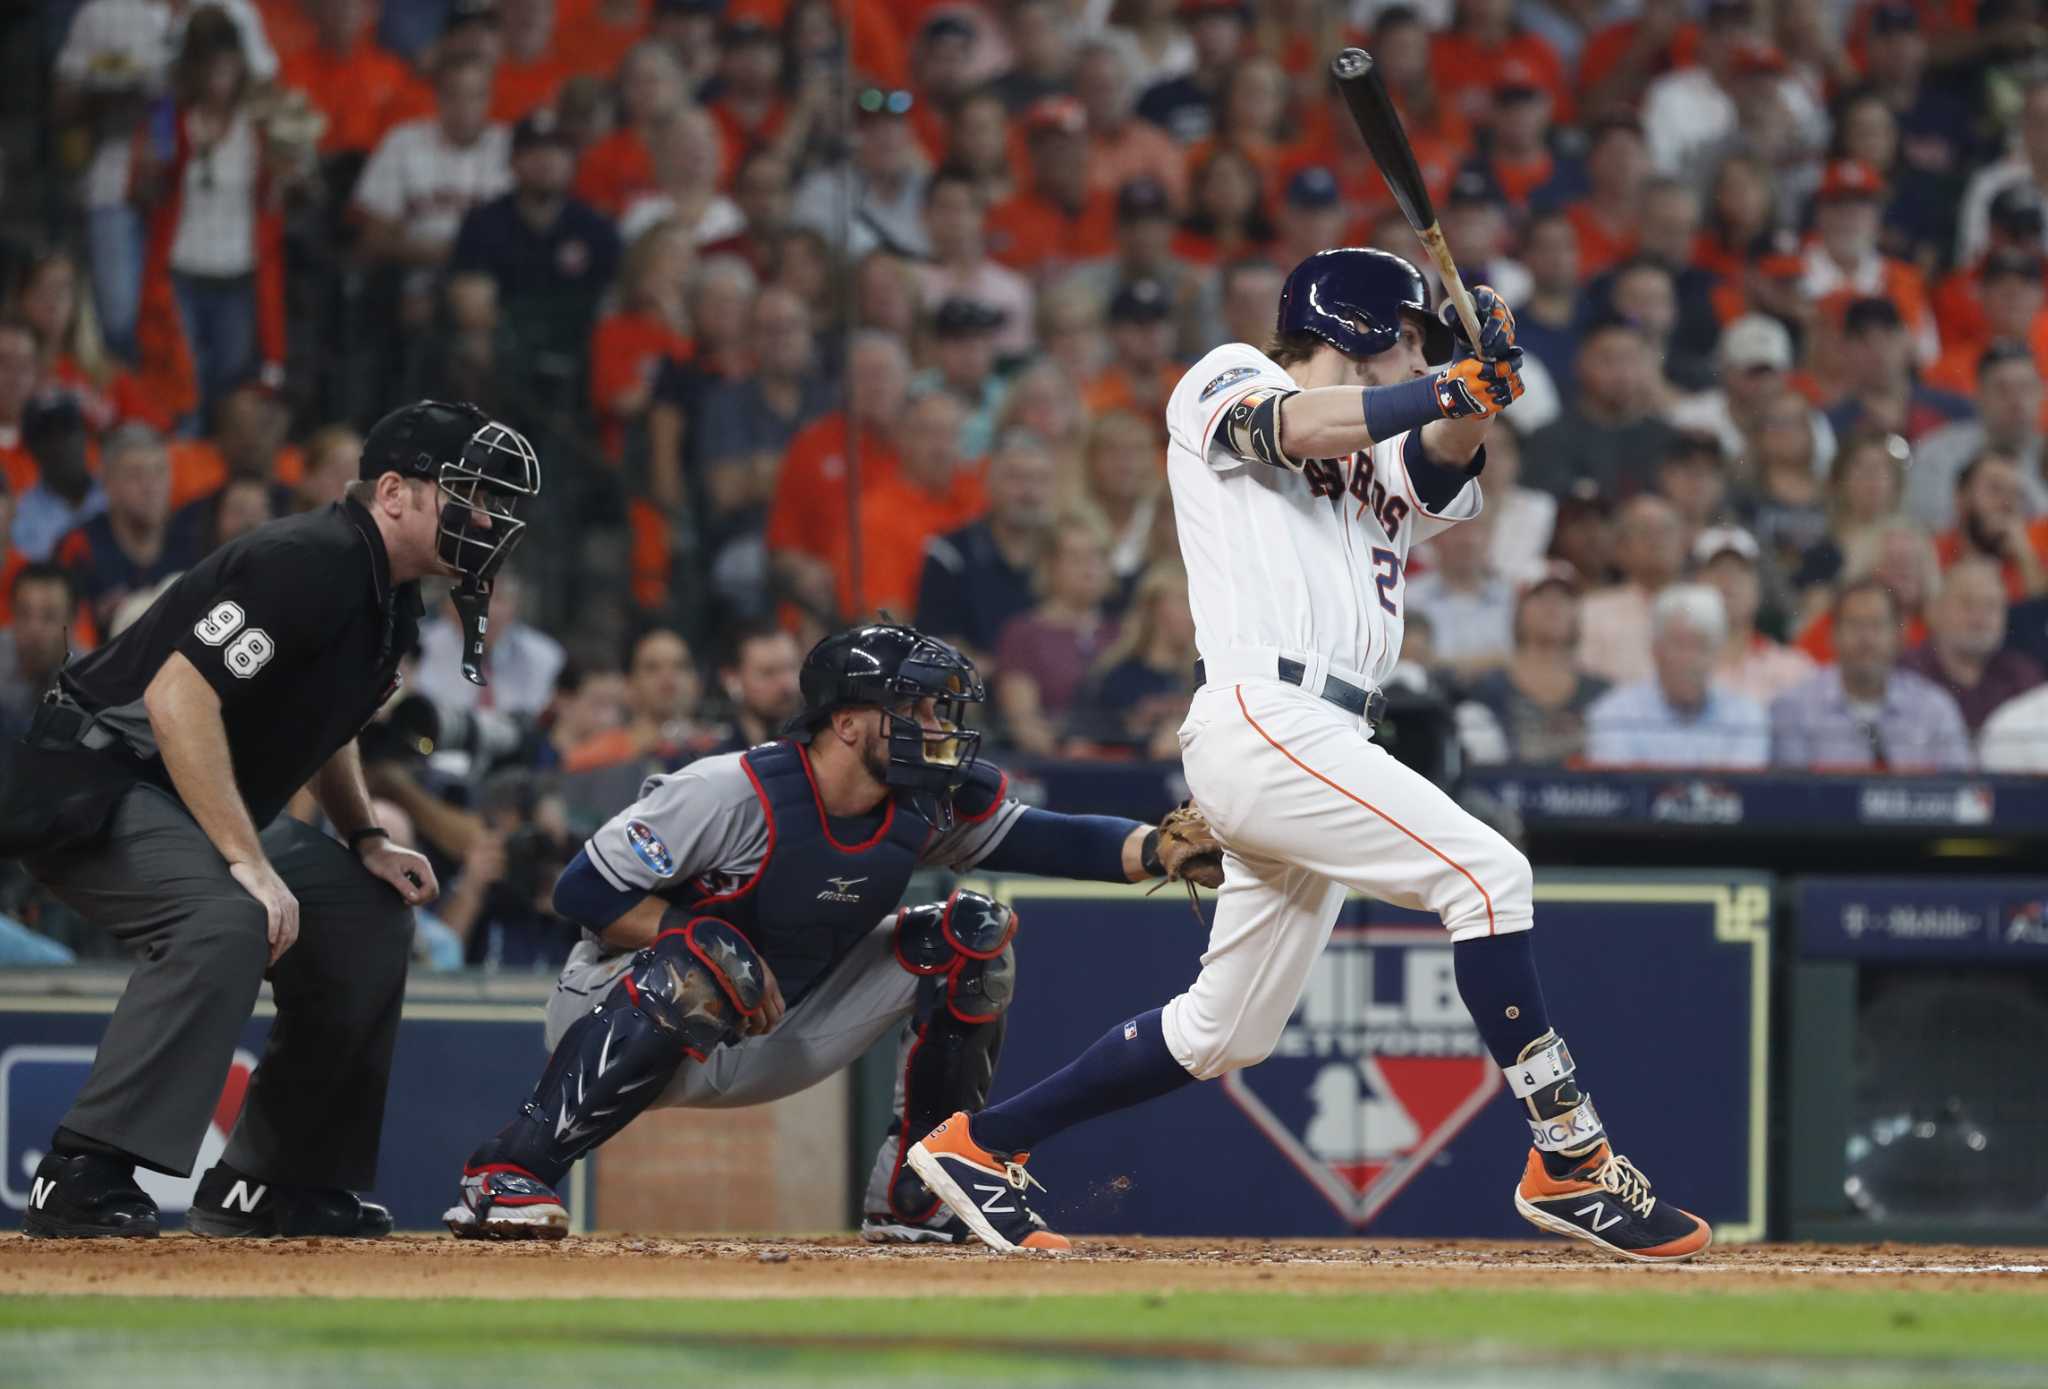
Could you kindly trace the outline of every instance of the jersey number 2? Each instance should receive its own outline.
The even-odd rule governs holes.
[[[1399,610],[1393,596],[1394,588],[1398,581],[1400,561],[1397,553],[1384,548],[1376,547],[1370,552],[1375,572],[1374,582],[1377,589],[1379,604],[1387,613],[1398,616]]]

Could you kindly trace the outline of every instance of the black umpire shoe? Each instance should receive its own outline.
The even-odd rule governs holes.
[[[78,1238],[101,1237],[156,1238],[160,1232],[159,1212],[154,1202],[135,1181],[132,1164],[101,1154],[61,1154],[53,1152],[43,1157],[33,1177],[24,1226],[26,1236],[46,1238]]]
[[[201,1180],[185,1221],[191,1233],[208,1238],[305,1238],[314,1237],[376,1239],[388,1235],[394,1226],[389,1209],[342,1189],[274,1185],[246,1176],[222,1162],[210,1169]]]

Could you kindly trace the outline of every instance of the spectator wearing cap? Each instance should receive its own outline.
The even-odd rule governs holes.
[[[1075,52],[1074,91],[1085,111],[1089,134],[1088,181],[1091,188],[1116,193],[1135,180],[1154,181],[1164,189],[1170,207],[1184,202],[1188,183],[1185,149],[1157,126],[1136,116],[1135,92],[1127,48],[1102,37],[1084,42]]]
[[[1878,578],[1865,578],[1842,587],[1829,614],[1836,638],[1837,660],[1780,696],[1771,705],[1771,761],[1775,766],[1806,770],[1958,771],[1972,765],[1968,733],[1954,699],[1936,684],[1899,665],[1901,610],[1891,589]]]
[[[1071,97],[1055,96],[1038,101],[1023,116],[1031,169],[1030,187],[992,208],[989,217],[990,251],[998,260],[1022,272],[1045,274],[1108,254],[1114,246],[1114,198],[1107,192],[1088,183],[1086,115],[1081,105]]]
[[[1003,9],[1004,36],[1012,57],[1011,66],[990,84],[1012,114],[1024,111],[1041,100],[1070,91],[1074,65],[1073,46],[1069,36],[1070,23],[1063,5],[1054,0],[1014,0]]]
[[[1505,664],[1480,676],[1468,690],[1467,699],[1488,713],[1500,756],[1490,759],[1537,765],[1557,765],[1579,761],[1586,748],[1586,712],[1609,690],[1609,683],[1585,672],[1574,658],[1581,632],[1580,575],[1567,563],[1553,560],[1521,586],[1516,597],[1512,625],[1512,649]]]
[[[463,219],[449,263],[452,277],[491,282],[497,307],[526,344],[580,354],[587,347],[600,298],[612,283],[622,256],[618,234],[611,221],[571,193],[577,159],[566,132],[550,110],[542,108],[522,119],[512,135],[512,190],[471,210]]]
[[[1428,571],[1407,581],[1407,607],[1428,616],[1436,634],[1436,664],[1450,668],[1460,684],[1507,662],[1511,650],[1514,592],[1510,583],[1492,567],[1492,525],[1485,522],[1447,528],[1425,546]]]
[[[1924,610],[1940,579],[1939,560],[1932,540],[1925,530],[1906,518],[1897,518],[1865,536],[1846,551],[1842,573],[1845,587],[1863,579],[1875,579],[1885,586],[1902,629],[1903,642],[1908,648],[1923,641],[1927,632]],[[1838,653],[1834,625],[1842,609],[1839,602],[1815,615],[1798,634],[1793,643],[1823,665],[1835,662]]]
[[[1971,103],[1959,84],[1928,80],[1929,44],[1922,31],[1919,12],[1911,0],[1881,0],[1857,13],[1867,26],[1862,33],[1863,79],[1882,96],[1893,114],[1900,133],[1903,164],[1948,183],[1952,194],[1943,200],[1950,215],[1956,210],[1953,192],[1962,175],[1966,158],[1977,139]]]
[[[1638,109],[1650,84],[1666,73],[1693,63],[1701,28],[1689,19],[1686,0],[1645,0],[1637,13],[1610,22],[1590,34],[1578,58],[1577,81],[1587,109]]]
[[[1588,278],[1616,266],[1636,251],[1644,189],[1651,172],[1642,128],[1630,117],[1617,116],[1598,121],[1589,129],[1586,162],[1588,189],[1585,199],[1570,204],[1567,211],[1577,235],[1579,274]]]
[[[786,557],[792,567],[827,563],[841,550],[848,513],[847,495],[854,463],[865,493],[898,471],[897,432],[901,425],[911,368],[902,339],[873,330],[856,332],[848,348],[845,404],[796,431],[781,464],[766,530],[766,542],[772,558]]]
[[[1250,26],[1251,6],[1243,0],[1181,0],[1179,11],[1194,49],[1194,61],[1186,71],[1156,82],[1141,92],[1136,105],[1137,114],[1160,128],[1181,145],[1189,145],[1209,137],[1214,129],[1215,106],[1224,76],[1243,55]]]
[[[1776,318],[1753,312],[1735,320],[1722,331],[1717,350],[1718,386],[1686,397],[1672,406],[1665,417],[1678,429],[1708,432],[1718,440],[1725,458],[1732,464],[1746,456],[1748,438],[1761,428],[1764,413],[1792,392],[1793,348],[1790,332]],[[1818,461],[1833,458],[1836,434],[1824,412],[1808,409],[1808,426],[1812,434],[1812,457]]]
[[[985,477],[987,508],[982,515],[958,528],[934,536],[926,543],[914,610],[917,627],[963,648],[979,663],[991,665],[998,636],[1010,620],[1029,611],[1037,602],[1033,579],[1039,562],[1052,540],[1059,478],[1055,458],[1042,439],[1026,430],[1014,429],[1002,435],[990,456]]]
[[[1981,329],[1973,334],[1943,338],[1943,355],[1926,373],[1927,384],[1964,398],[1975,394],[1977,364],[1985,351],[1995,340],[2026,344],[2044,373],[2048,373],[2048,307],[2044,307],[2043,258],[2039,251],[1992,251],[1979,262],[1975,277],[1982,286]]]
[[[576,168],[575,195],[603,214],[616,218],[634,194],[647,190],[654,182],[650,135],[658,123],[689,103],[690,87],[676,49],[652,37],[635,45],[619,63],[617,84],[621,108],[619,129],[582,152]]]
[[[1529,484],[1562,498],[1581,479],[1611,496],[1626,496],[1648,485],[1651,462],[1662,456],[1673,428],[1660,416],[1659,379],[1644,330],[1621,318],[1609,317],[1591,322],[1582,332],[1574,370],[1576,393],[1562,415],[1527,438],[1525,474]]]
[[[928,316],[926,336],[930,366],[912,380],[913,393],[936,388],[950,393],[962,407],[960,451],[967,458],[985,458],[992,441],[996,422],[1007,393],[1007,383],[995,372],[997,334],[1006,322],[1003,311],[969,298],[947,298]]]
[[[2007,590],[1996,561],[1973,557],[1960,560],[1942,576],[1927,610],[1928,628],[1926,640],[1902,658],[1900,668],[1919,674],[1942,688],[1954,699],[1967,728],[1974,734],[1998,706],[2044,682],[2044,670],[2028,656],[2004,647],[2008,616]]]
[[[38,476],[37,465],[24,437],[25,417],[36,391],[39,372],[40,334],[27,319],[19,317],[0,318],[0,475],[4,475],[7,493],[17,497],[34,484]]]
[[[1339,181],[1333,171],[1325,165],[1313,164],[1299,168],[1288,178],[1277,209],[1272,256],[1278,262],[1292,266],[1319,251],[1343,244],[1346,218]],[[1466,271],[1477,283],[1477,271]]]
[[[1108,314],[1111,364],[1085,387],[1083,401],[1090,414],[1127,409],[1149,417],[1161,414],[1182,370],[1173,355],[1175,305],[1165,284],[1150,279],[1131,281],[1120,288],[1110,303]]]
[[[1936,549],[1944,573],[1963,561],[1984,561],[1999,569],[2007,597],[2015,603],[2048,592],[2048,572],[2044,572],[2044,552],[2035,540],[2048,541],[2048,521],[2029,522],[2020,470],[2015,459],[1989,451],[1970,461],[1956,477],[1956,526],[1936,536]]]
[[[1875,296],[1849,300],[1843,309],[1840,359],[1843,392],[1826,413],[1837,436],[1867,427],[1898,433],[1913,442],[1952,422],[1969,419],[1975,411],[1968,398],[1935,388],[1919,379],[1913,364],[1914,349],[1908,326],[1894,300]]]
[[[1675,584],[1659,594],[1650,612],[1651,675],[1613,689],[1587,710],[1587,762],[1595,766],[1662,767],[1743,770],[1761,768],[1770,760],[1770,726],[1762,705],[1723,686],[1714,676],[1716,662],[1726,640],[1728,625],[1719,592],[1705,584]],[[1596,620],[1590,612],[1584,616],[1589,626]]]
[[[863,483],[859,511],[860,576],[856,589],[852,553],[843,520],[837,528],[833,556],[841,611],[857,616],[883,611],[906,613],[914,609],[927,541],[964,525],[985,510],[986,500],[979,461],[963,455],[959,444],[965,412],[957,398],[941,389],[911,395],[897,430],[898,466],[893,475]]]
[[[1262,176],[1249,158],[1230,146],[1217,146],[1193,170],[1189,209],[1173,244],[1175,256],[1203,267],[1250,255],[1266,255],[1275,231],[1265,211]]]
[[[1980,352],[1987,338],[1985,268],[1994,258],[2009,259],[2016,256],[2039,262],[2044,248],[2044,218],[2042,202],[2030,185],[2013,185],[2001,191],[1992,201],[1989,216],[1989,244],[1975,263],[1947,274],[1938,283],[1931,302],[1945,351],[1961,343],[1975,343]]]
[[[107,634],[116,610],[129,597],[187,569],[200,558],[196,534],[181,535],[171,526],[170,467],[160,436],[143,425],[120,426],[107,437],[103,450],[104,509],[69,532],[57,545],[51,558],[70,573],[97,633]]]
[[[1926,366],[1937,358],[1940,344],[1923,277],[1915,267],[1883,254],[1878,243],[1886,186],[1875,170],[1857,160],[1842,159],[1829,161],[1814,202],[1814,236],[1805,253],[1801,286],[1805,296],[1825,310],[1874,296],[1891,301],[1908,335],[1913,359]]]
[[[15,496],[12,530],[12,547],[30,562],[48,561],[66,533],[105,510],[107,498],[88,465],[89,434],[75,398],[63,393],[48,393],[34,397],[25,409],[20,428],[21,442],[35,463],[36,481]]]
[[[1452,24],[1435,35],[1431,45],[1432,70],[1438,90],[1470,120],[1485,116],[1493,73],[1505,64],[1519,64],[1549,95],[1560,118],[1570,120],[1573,110],[1573,93],[1563,65],[1555,49],[1539,35],[1521,30],[1516,23],[1514,0],[1458,0]]]
[[[1808,655],[1758,631],[1757,621],[1763,598],[1760,549],[1754,537],[1737,526],[1717,526],[1701,531],[1690,550],[1699,580],[1719,592],[1726,621],[1726,633],[1714,666],[1714,678],[1722,687],[1747,697],[1766,709],[1780,695],[1811,678],[1817,667]]]
[[[1191,321],[1204,308],[1202,297],[1208,285],[1199,271],[1174,253],[1176,226],[1167,189],[1155,179],[1140,176],[1117,190],[1116,244],[1112,254],[1077,267],[1058,282],[1063,291],[1084,291],[1106,306],[1122,285],[1139,280],[1155,280],[1168,287],[1184,336],[1191,333],[1200,338],[1199,327]]]
[[[573,5],[560,19],[556,46],[565,69],[572,74],[611,73],[634,44],[647,35],[649,0],[592,0],[580,9]]]
[[[352,209],[363,230],[359,251],[367,259],[396,267],[404,277],[408,323],[423,323],[430,305],[431,274],[446,265],[467,212],[503,194],[512,186],[511,135],[507,127],[490,121],[491,70],[478,59],[444,61],[434,86],[435,114],[397,125],[378,143],[354,189]]]
[[[986,206],[983,190],[969,170],[951,165],[939,167],[926,185],[924,219],[932,259],[912,266],[920,310],[929,316],[950,298],[984,305],[1002,316],[994,338],[999,355],[1021,355],[1032,346],[1033,291],[1029,282],[1021,275],[989,258],[986,247]]]
[[[2008,188],[2031,190],[2036,199],[2048,199],[2048,78],[2036,77],[2026,86],[2019,112],[2012,124],[2014,143],[2012,153],[1974,172],[1961,201],[1955,253],[1956,264],[1971,264],[1990,247],[1989,209],[1993,201]]]
[[[1065,745],[1063,731],[1082,691],[1088,674],[1115,641],[1118,627],[1105,610],[1115,584],[1108,560],[1109,538],[1101,519],[1083,507],[1071,507],[1060,513],[1036,571],[1037,605],[1005,625],[997,641],[993,699],[1011,743],[1029,756],[1056,756]]]
[[[1487,140],[1467,166],[1485,171],[1507,206],[1519,215],[1534,207],[1556,207],[1573,201],[1587,192],[1584,165],[1577,160],[1559,161],[1551,142],[1552,98],[1533,70],[1517,62],[1504,65],[1495,75]]]
[[[737,237],[746,230],[746,219],[733,200],[720,191],[722,146],[717,122],[703,106],[684,106],[651,123],[646,133],[652,168],[652,186],[629,197],[617,224],[620,236],[629,243],[655,223],[673,221],[700,247]]]
[[[1584,622],[1578,654],[1581,667],[1618,685],[1644,679],[1652,670],[1652,610],[1658,596],[1678,579],[1685,562],[1685,538],[1680,517],[1670,503],[1652,493],[1643,493],[1630,500],[1619,512],[1614,553],[1623,581],[1594,591],[1584,599]]]
[[[856,94],[851,159],[814,169],[799,182],[794,197],[792,222],[818,230],[850,260],[860,260],[878,248],[899,256],[924,257],[930,252],[922,217],[927,163],[907,119],[915,98],[907,91],[866,88]]]
[[[2048,459],[2042,447],[2043,384],[2040,367],[2031,348],[2019,342],[1993,342],[1977,360],[1976,419],[1963,419],[1928,433],[1913,450],[1913,465],[1907,476],[1906,511],[1932,529],[1944,529],[1953,523],[1956,478],[1969,461],[1988,450],[2014,459],[2018,463],[2030,515],[2048,511]]]
[[[313,0],[304,7],[311,18],[315,41],[272,65],[280,85],[305,93],[313,108],[328,118],[318,146],[321,156],[368,156],[395,126],[429,113],[435,105],[432,94],[403,61],[375,44],[368,8],[357,0]],[[269,79],[257,50],[252,45],[252,74],[259,82]]]
[[[492,119],[509,124],[518,121],[536,109],[554,107],[561,83],[576,72],[557,45],[557,0],[497,0],[502,38],[501,52],[495,66],[491,110]]]
[[[1658,172],[1677,177],[1697,176],[1705,159],[1737,131],[1737,105],[1733,89],[1742,61],[1753,58],[1764,43],[1758,17],[1750,0],[1708,0],[1691,64],[1668,71],[1647,84],[1640,109],[1651,161]]]

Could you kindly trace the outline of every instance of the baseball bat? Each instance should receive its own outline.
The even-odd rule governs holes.
[[[1408,137],[1372,56],[1363,49],[1352,47],[1342,50],[1331,62],[1331,71],[1356,126],[1398,206],[1438,268],[1446,290],[1476,352],[1481,328],[1471,296],[1465,287],[1439,223]]]

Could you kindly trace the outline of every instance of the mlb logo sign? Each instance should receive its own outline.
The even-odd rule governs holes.
[[[97,1049],[91,1046],[22,1044],[0,1051],[0,1162],[0,1200],[11,1213],[26,1211],[33,1174],[53,1133],[86,1081]],[[240,1111],[257,1058],[247,1050],[237,1048],[191,1175],[179,1178],[138,1168],[135,1179],[167,1215],[188,1209],[201,1175],[220,1158]]]
[[[1256,1067],[1230,1073],[1221,1081],[1225,1092],[1341,1215],[1355,1227],[1365,1227],[1467,1125],[1502,1085],[1502,1076],[1475,1030],[1457,992],[1451,942],[1439,928],[1365,928],[1336,929],[1273,1055]]]

